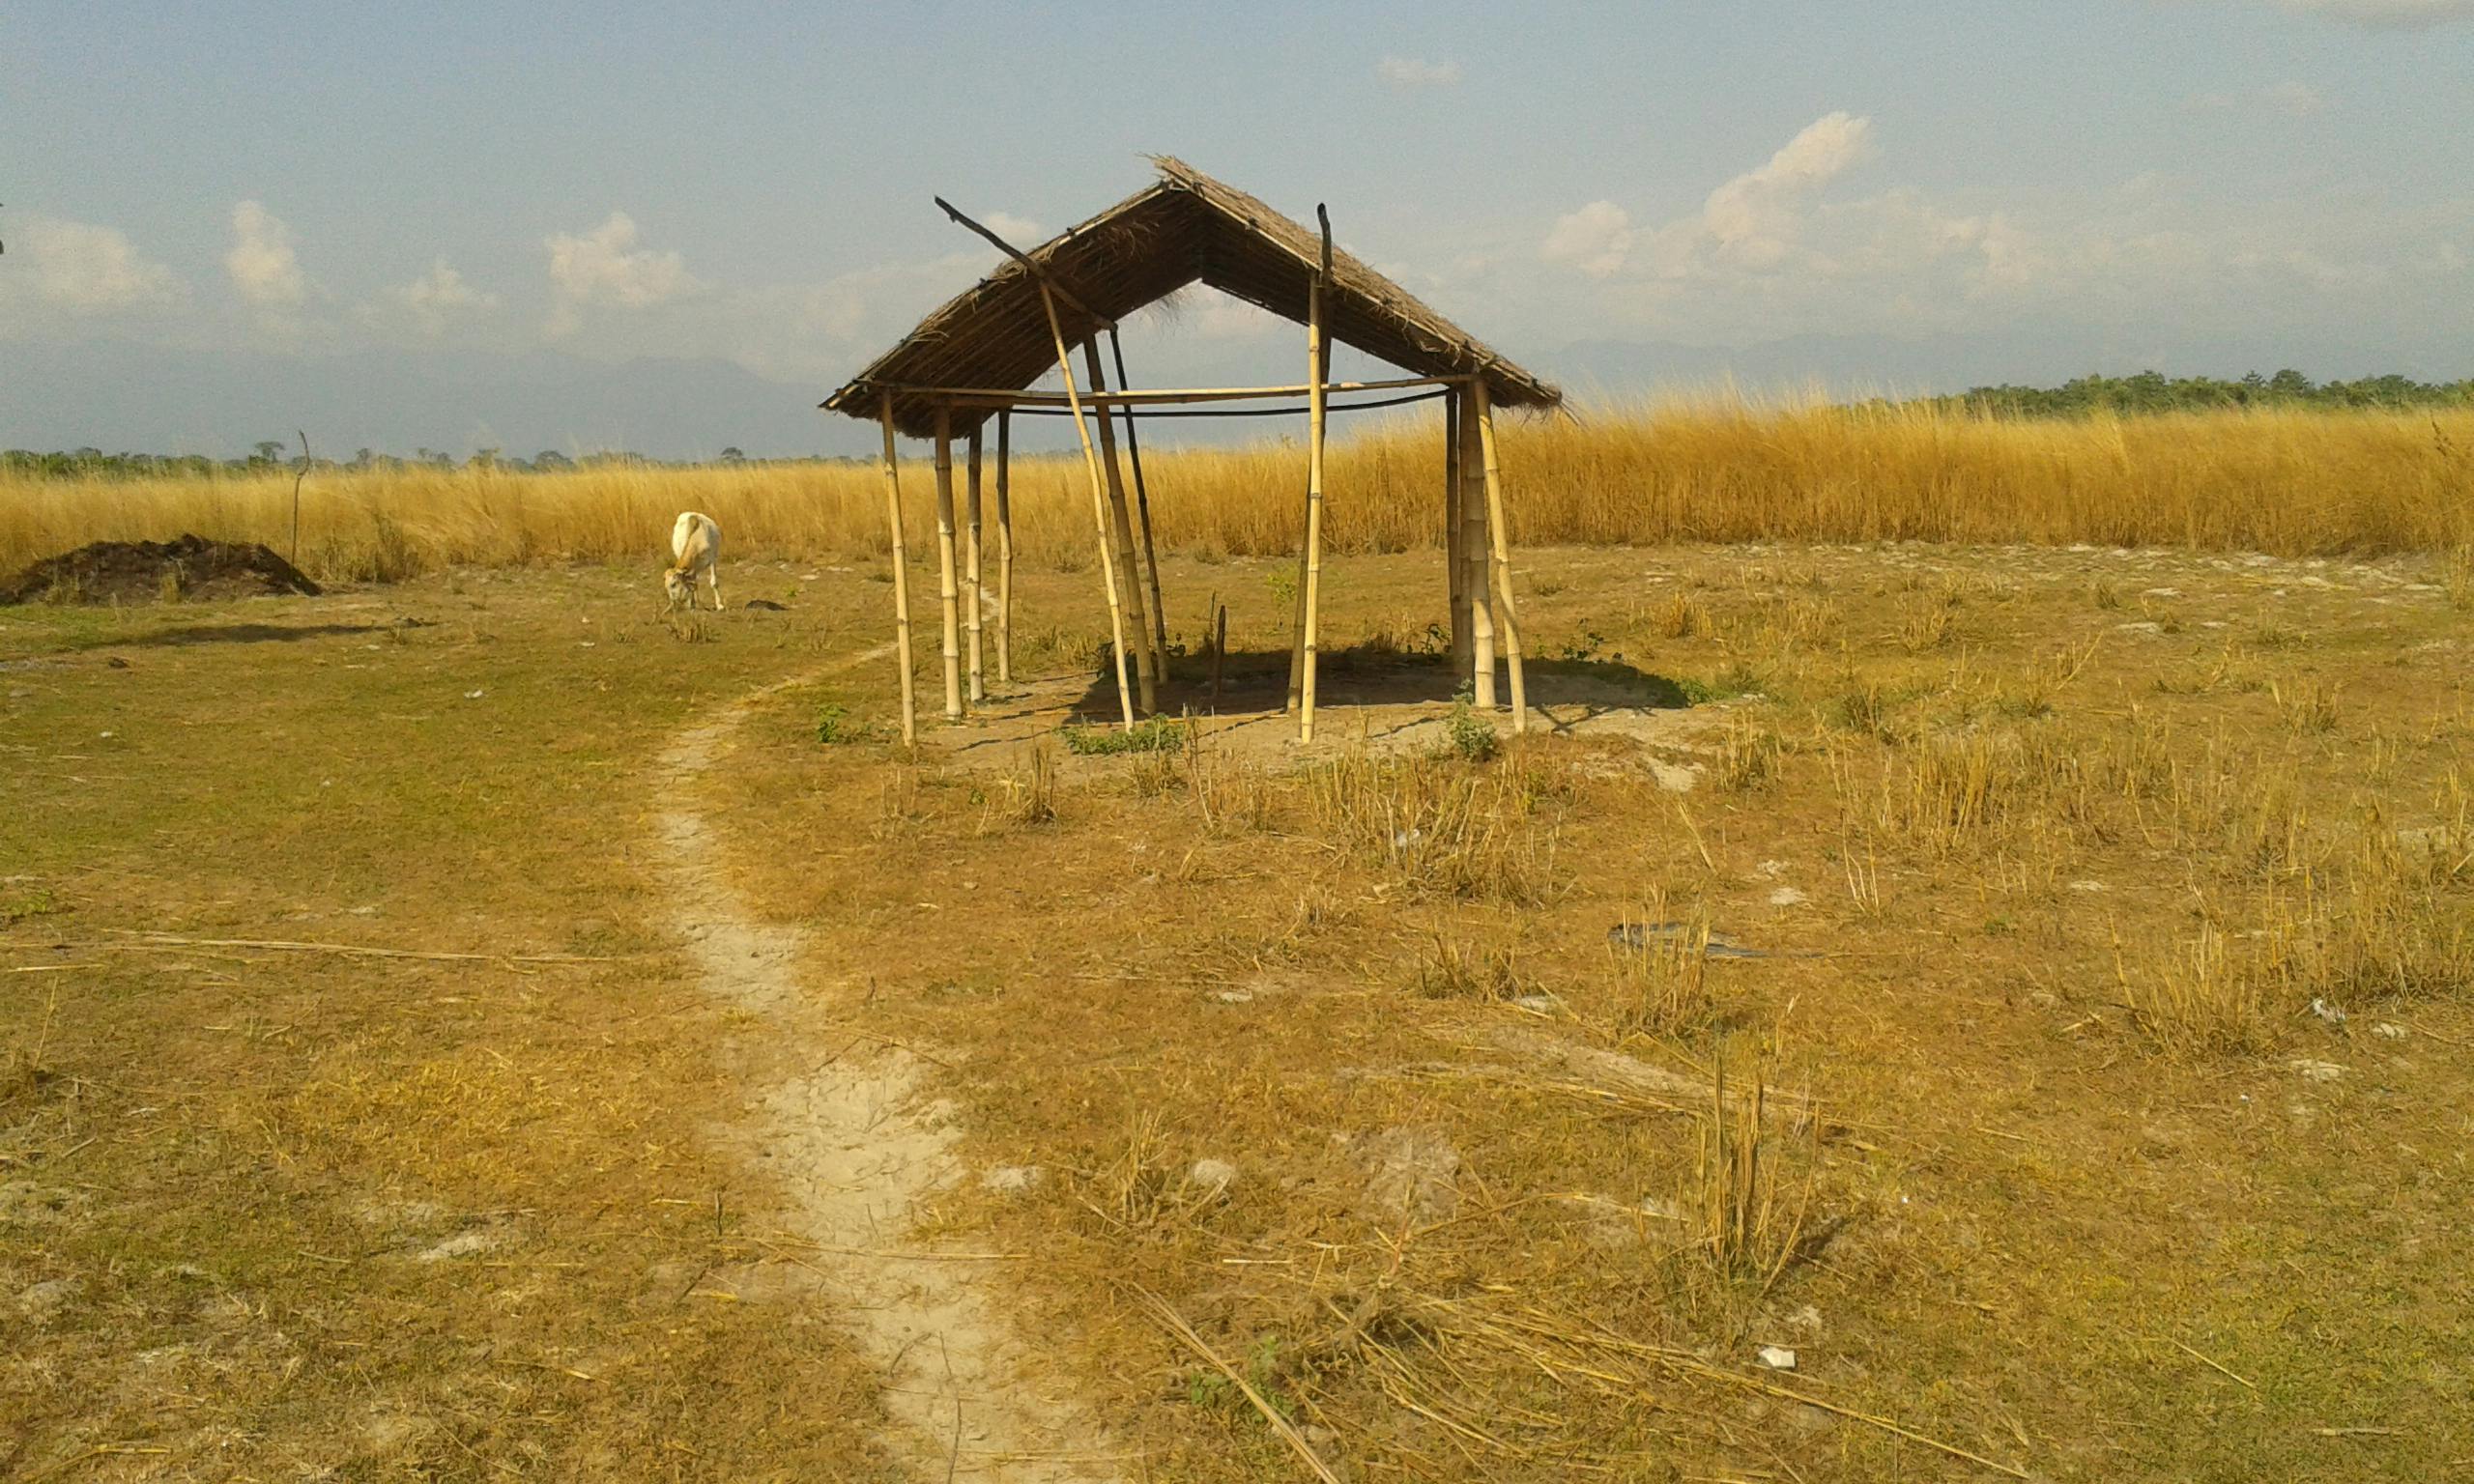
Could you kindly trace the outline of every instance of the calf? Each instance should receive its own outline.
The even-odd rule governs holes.
[[[679,514],[671,538],[675,561],[663,576],[670,610],[695,606],[695,585],[700,576],[708,582],[714,612],[724,609],[719,589],[718,563],[720,533],[717,524],[704,514],[691,511]]]

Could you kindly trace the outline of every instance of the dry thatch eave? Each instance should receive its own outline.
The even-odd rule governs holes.
[[[1161,157],[1158,183],[1027,252],[1043,272],[1100,316],[1116,321],[1196,281],[1302,324],[1308,317],[1309,291],[1320,261],[1320,236],[1259,201],[1172,158]],[[826,399],[822,407],[869,421],[878,417],[880,390],[893,387],[895,426],[912,438],[934,436],[936,403],[905,387],[1025,388],[1055,367],[1055,349],[1034,275],[1009,259],[993,274],[934,311],[906,338]],[[1561,403],[1560,389],[1504,358],[1360,260],[1336,249],[1324,313],[1332,338],[1420,376],[1482,376],[1498,406],[1541,408]],[[1103,327],[1059,300],[1058,309],[1068,342],[1078,344]],[[957,407],[952,417],[957,432],[977,425],[988,410]]]

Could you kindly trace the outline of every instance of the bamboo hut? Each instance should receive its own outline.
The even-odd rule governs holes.
[[[878,423],[895,575],[896,632],[906,742],[916,734],[897,434],[934,442],[944,713],[957,720],[985,695],[981,622],[983,432],[992,416],[998,681],[1010,680],[1011,535],[1008,477],[1011,421],[1016,413],[1070,415],[1085,466],[1123,722],[1154,709],[1167,644],[1137,429],[1146,409],[1303,399],[1308,427],[1297,604],[1288,698],[1303,742],[1314,737],[1326,432],[1332,414],[1439,397],[1445,402],[1446,476],[1435,506],[1443,530],[1454,659],[1480,706],[1495,707],[1499,655],[1516,731],[1528,719],[1493,414],[1498,407],[1547,409],[1561,404],[1560,389],[1501,357],[1378,272],[1333,245],[1326,213],[1313,231],[1177,159],[1159,158],[1157,183],[1050,241],[1022,251],[939,199],[946,214],[1007,254],[994,273],[945,304],[822,403],[823,409]],[[1196,281],[1304,326],[1307,374],[1297,385],[1128,390],[1116,325],[1129,314]],[[1336,340],[1401,369],[1402,377],[1335,384],[1329,370]],[[952,447],[957,436],[967,443],[959,517]],[[1062,390],[1029,389],[1054,370]]]

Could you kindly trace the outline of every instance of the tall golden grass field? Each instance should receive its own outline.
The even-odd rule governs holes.
[[[2460,548],[2474,542],[2474,413],[2249,410],[2079,419],[2007,419],[1933,406],[1773,405],[1728,395],[1584,408],[1571,416],[1502,418],[1501,456],[1514,545],[1762,540],[1841,542],[1893,540],[2178,547],[2306,556]],[[312,471],[301,491],[301,564],[318,578],[382,579],[449,566],[660,557],[676,512],[705,510],[724,528],[726,556],[865,557],[887,550],[882,475],[872,463],[817,462],[692,467],[609,465],[551,473],[420,467]],[[259,474],[95,481],[0,477],[0,568],[101,539],[164,539],[182,532],[289,547],[294,481],[289,470]],[[1157,538],[1164,549],[1246,556],[1294,552],[1300,536],[1303,457],[1294,436],[1229,447],[1150,451],[1144,462]],[[1444,454],[1439,414],[1424,409],[1363,426],[1336,442],[1329,461],[1325,533],[1335,551],[1399,550],[1441,543]],[[1028,560],[1074,564],[1089,559],[1096,538],[1080,456],[1016,458],[1011,482],[1017,551]],[[901,472],[911,554],[933,553],[933,471],[926,447],[906,443]]]

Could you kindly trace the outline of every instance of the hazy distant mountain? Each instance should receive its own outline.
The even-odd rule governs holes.
[[[319,455],[347,458],[360,446],[405,456],[424,446],[463,455],[485,445],[524,458],[548,448],[571,455],[621,448],[662,458],[710,457],[729,445],[757,456],[865,451],[870,443],[862,425],[816,410],[825,388],[773,383],[721,359],[650,359],[607,363],[553,354],[523,355],[360,353],[308,358],[234,350],[190,352],[108,342],[66,347],[9,345],[0,374],[0,446],[236,454],[260,439],[285,439],[305,428]]]

